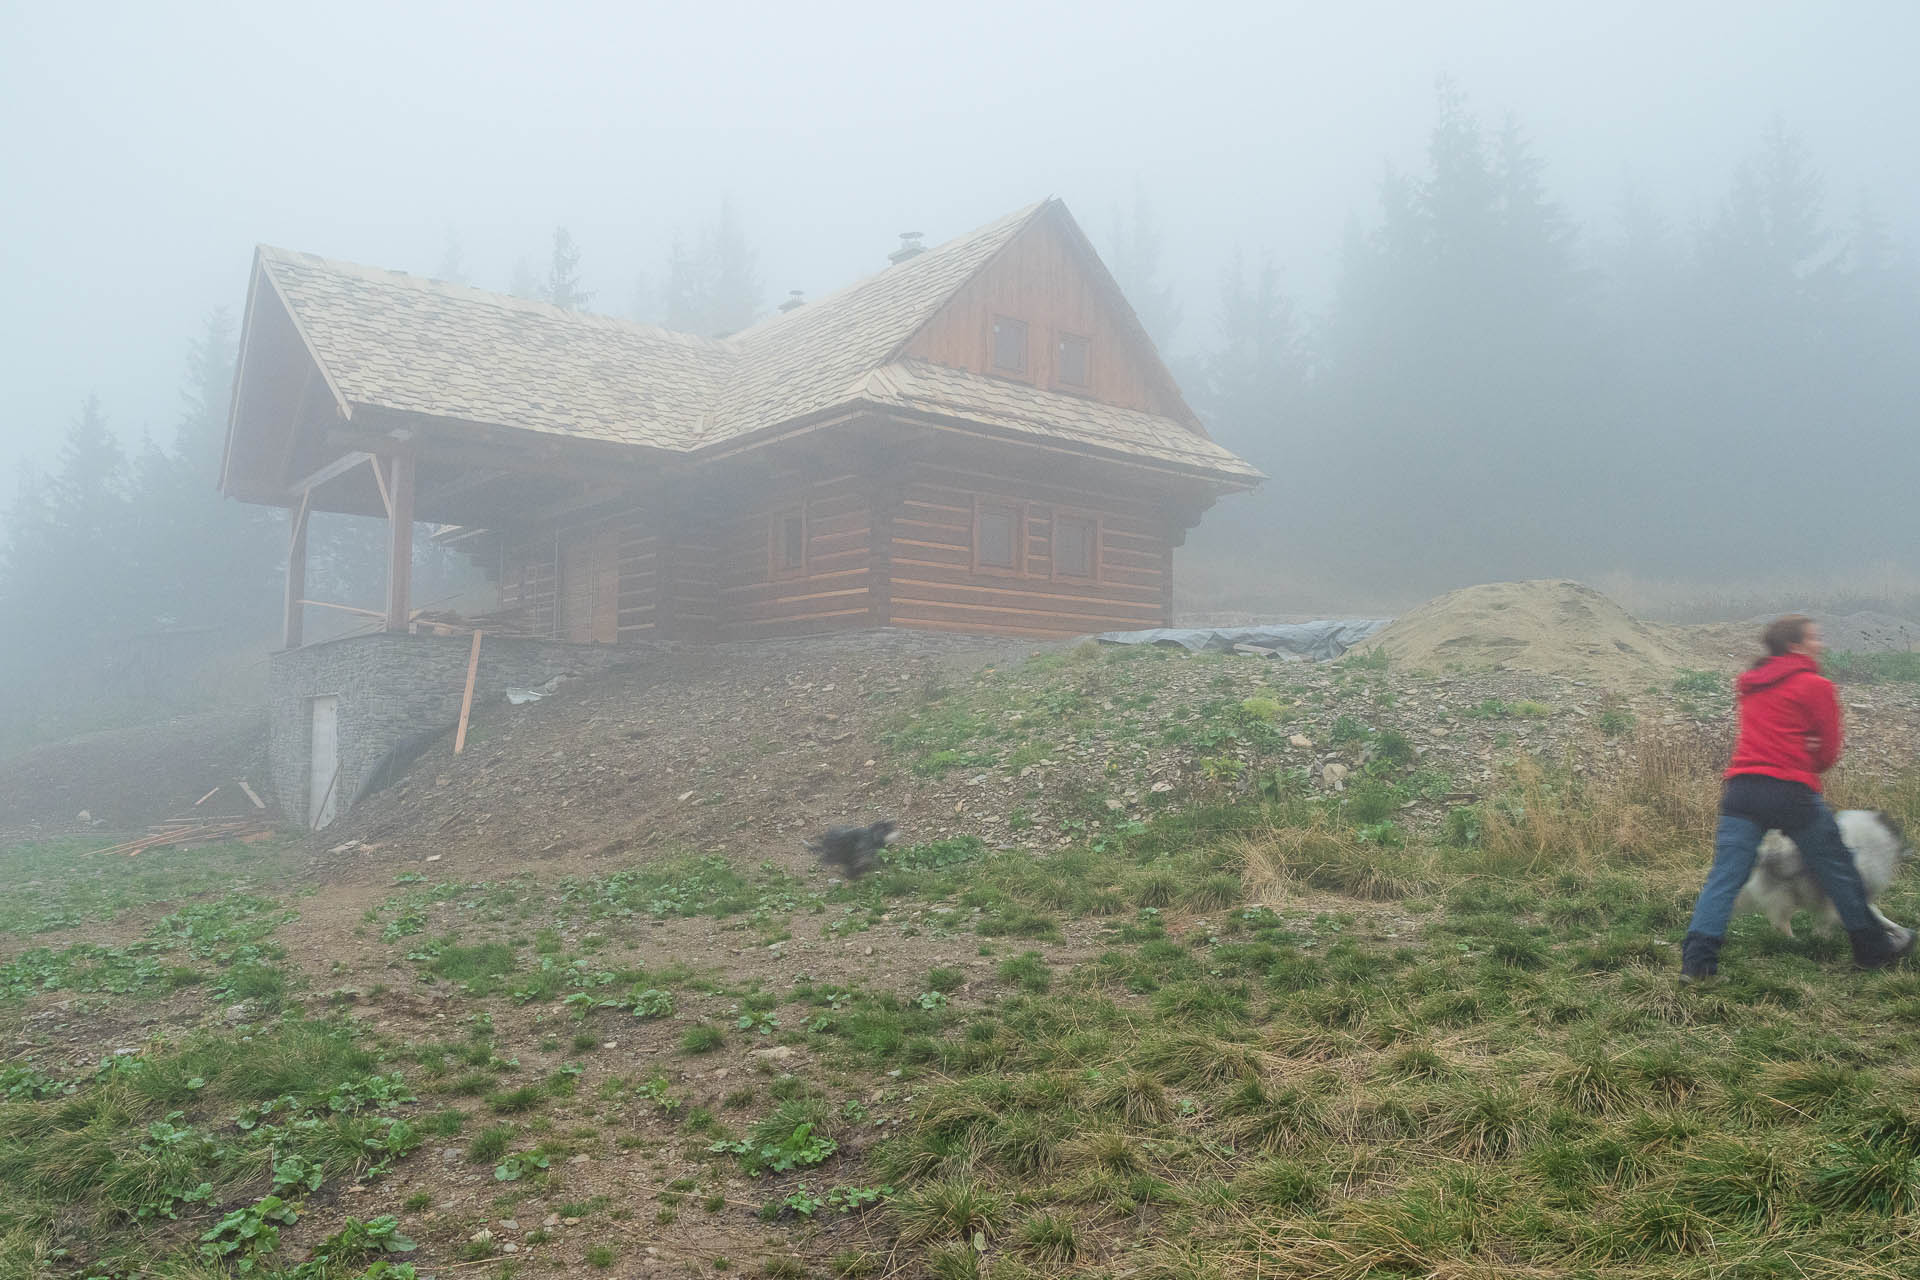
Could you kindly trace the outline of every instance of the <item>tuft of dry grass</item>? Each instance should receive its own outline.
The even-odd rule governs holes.
[[[1298,827],[1273,827],[1256,835],[1237,838],[1228,850],[1241,869],[1248,900],[1276,904],[1305,889],[1318,889],[1370,901],[1395,901],[1429,892],[1438,884],[1435,855],[1427,848],[1392,849],[1362,841],[1352,832],[1322,820]]]

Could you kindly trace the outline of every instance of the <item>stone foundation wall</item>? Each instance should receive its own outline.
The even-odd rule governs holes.
[[[344,815],[369,772],[397,745],[424,732],[452,729],[458,719],[471,643],[470,638],[382,634],[346,637],[272,655],[269,678],[269,756],[272,797],[291,826],[304,826],[308,818],[312,698],[325,695],[338,696],[339,777],[335,785],[335,816]],[[474,698],[475,717],[503,700],[508,688],[536,688],[557,676],[590,676],[657,660],[660,651],[642,645],[600,646],[485,636],[482,641]]]

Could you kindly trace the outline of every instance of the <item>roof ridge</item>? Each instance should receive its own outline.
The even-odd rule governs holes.
[[[859,278],[814,301],[784,312],[778,312],[730,336],[730,341],[743,343],[757,340],[784,327],[803,322],[809,311],[815,312],[880,283],[896,283],[905,275],[916,275],[937,269],[943,260],[963,248],[997,234],[1014,232],[1055,200],[1049,197],[960,234],[907,259]],[[935,312],[951,295],[951,290],[929,309]]]
[[[734,355],[738,350],[731,340],[706,337],[607,313],[573,310],[553,303],[430,276],[263,244],[255,246],[263,263],[323,269],[372,283],[412,288],[460,302],[490,305],[506,310],[536,314],[570,323],[635,332]]]

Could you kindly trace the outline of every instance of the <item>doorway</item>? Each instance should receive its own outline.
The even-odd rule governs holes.
[[[326,827],[337,814],[339,785],[338,695],[321,695],[310,698],[311,716],[309,799],[309,827],[316,830]]]

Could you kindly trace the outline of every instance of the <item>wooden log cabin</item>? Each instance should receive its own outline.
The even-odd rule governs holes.
[[[724,338],[687,335],[422,278],[263,247],[256,252],[221,485],[229,496],[291,510],[286,645],[302,643],[306,516],[317,510],[385,517],[390,524],[387,628],[408,627],[412,522],[431,521],[497,577],[500,604],[534,634],[585,643],[754,638],[886,626],[1054,637],[1171,623],[1174,549],[1217,497],[1257,484],[1258,472],[1208,437],[1107,270],[1063,204],[1050,199],[931,250],[908,238],[879,274]]]

